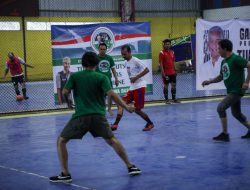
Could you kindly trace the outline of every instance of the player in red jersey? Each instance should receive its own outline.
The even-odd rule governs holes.
[[[175,57],[174,52],[170,49],[171,47],[171,40],[169,39],[165,39],[163,42],[163,49],[159,54],[159,61],[162,77],[164,87],[163,90],[164,96],[167,104],[171,103],[168,98],[168,86],[170,82],[171,84],[171,90],[172,98],[174,103],[180,103],[176,98],[176,74],[174,62],[175,62]]]
[[[14,53],[13,52],[9,52],[8,54],[8,58],[9,58],[6,63],[4,78],[6,78],[7,75],[10,70],[11,78],[11,80],[14,86],[15,90],[17,96],[20,95],[19,86],[18,88],[18,83],[20,83],[22,87],[22,91],[24,99],[28,99],[27,95],[26,94],[26,88],[24,76],[23,71],[21,65],[25,65],[28,67],[33,68],[33,66],[29,65],[22,59],[18,57],[15,57]]]

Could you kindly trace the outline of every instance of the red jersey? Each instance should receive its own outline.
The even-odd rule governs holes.
[[[12,77],[14,76],[18,76],[23,75],[23,71],[21,65],[22,64],[26,63],[20,58],[15,57],[13,61],[9,60],[6,63],[6,69],[9,69],[10,71],[10,73]]]
[[[159,62],[162,63],[165,76],[166,75],[175,75],[176,73],[174,64],[175,60],[175,56],[173,51],[171,50],[162,50],[159,54]]]

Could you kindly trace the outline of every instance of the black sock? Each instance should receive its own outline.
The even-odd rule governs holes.
[[[165,100],[168,100],[168,89],[164,89],[163,91]]]
[[[171,89],[172,97],[173,100],[177,99],[176,98],[176,89]]]
[[[150,117],[147,117],[143,119],[148,123],[146,124],[153,124],[153,122],[148,118]]]
[[[118,125],[122,117],[122,114],[117,114],[116,120],[115,121],[113,125]]]
[[[16,95],[20,95],[20,92],[18,88],[18,84],[14,85],[15,90],[16,94]]]
[[[23,88],[22,91],[24,97],[26,97],[26,88]]]

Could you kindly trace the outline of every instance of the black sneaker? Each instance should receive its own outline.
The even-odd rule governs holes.
[[[128,168],[128,174],[132,176],[137,175],[139,175],[141,172],[141,170],[134,165],[132,165],[132,166]]]
[[[49,181],[54,182],[61,182],[68,183],[72,182],[72,179],[70,174],[68,175],[64,175],[62,172],[61,174],[57,176],[53,176],[49,178]]]
[[[222,133],[215,137],[213,137],[213,140],[219,141],[223,141],[228,142],[230,141],[229,136],[229,134],[225,134],[223,131]]]
[[[29,99],[29,97],[25,96],[24,97],[25,100]]]
[[[173,102],[176,103],[182,103],[178,100],[176,99],[173,99]]]
[[[171,104],[172,103],[171,100],[167,99],[166,101],[165,99],[165,104]]]
[[[240,137],[243,139],[250,138],[250,130],[248,130],[248,132],[243,136]]]

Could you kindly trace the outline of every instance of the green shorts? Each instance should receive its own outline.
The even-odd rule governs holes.
[[[105,116],[97,115],[89,115],[85,116],[81,116],[76,118],[73,118],[67,123],[60,136],[68,140],[71,139],[82,139],[82,138],[87,132],[91,133],[93,137],[102,137],[105,139],[109,139],[113,137],[114,137],[113,133],[107,120]]]

